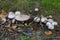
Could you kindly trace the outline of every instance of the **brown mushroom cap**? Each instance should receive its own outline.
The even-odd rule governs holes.
[[[49,15],[48,18],[52,18],[52,15]]]

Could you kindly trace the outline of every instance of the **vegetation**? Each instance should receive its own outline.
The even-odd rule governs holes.
[[[21,36],[20,40],[29,40],[29,37],[27,36]]]
[[[53,12],[57,10],[60,10],[60,0],[0,0],[0,8],[2,8],[8,11],[12,10],[12,7],[13,9],[19,10],[23,12],[27,11],[26,12],[32,12],[33,9],[34,9],[34,7],[39,7],[39,8],[42,7],[42,9],[44,10],[45,13],[44,13],[44,15],[49,15],[52,14]],[[41,9],[40,10],[41,10]]]
[[[29,13],[30,14],[35,13],[33,11],[35,7],[38,7],[40,10],[39,9],[38,14],[42,14],[45,16],[49,15],[53,15],[54,19],[56,19],[58,23],[59,22],[60,22],[60,14],[59,16],[60,12],[60,0],[0,0],[0,9],[3,8],[5,10],[7,10],[7,12],[13,10],[19,10],[24,13]],[[23,40],[28,40],[30,38],[27,36],[21,36],[20,39]],[[39,16],[40,16],[41,15],[39,15]],[[1,40],[1,39],[0,38],[0,40]],[[39,40],[40,40],[40,39],[39,38]],[[60,23],[59,23],[59,24],[60,24]]]
[[[60,10],[60,0],[42,0],[42,6],[45,11],[46,9],[45,13],[46,11],[46,15],[50,14],[57,10]]]

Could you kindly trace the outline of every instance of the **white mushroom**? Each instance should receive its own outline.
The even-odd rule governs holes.
[[[12,12],[9,12],[8,17],[9,18],[14,18],[15,16],[16,15]]]
[[[51,24],[55,26],[56,25],[57,25],[59,24],[52,19],[48,19],[47,21],[51,23]]]
[[[47,22],[46,25],[48,28],[49,29],[54,29],[54,25],[53,25],[49,22]]]
[[[35,7],[35,11],[38,11],[40,9],[36,8]]]
[[[51,24],[47,27],[50,29],[54,29],[54,25]]]
[[[46,23],[47,19],[46,17],[42,17],[41,20],[41,22]]]
[[[54,21],[55,20],[51,19],[46,20],[51,23],[54,22]]]
[[[47,21],[46,26],[49,26],[50,24],[50,22],[48,22]]]
[[[40,18],[39,17],[35,17],[34,20],[35,22],[39,22],[40,20]]]
[[[15,14],[15,16],[20,16],[21,14],[21,12],[20,11],[16,11]]]
[[[53,22],[53,23],[51,24],[55,26],[59,24],[57,22]]]
[[[29,20],[30,16],[28,15],[19,15],[21,16],[17,16],[14,18],[18,21],[24,21]]]
[[[33,19],[36,20],[38,18],[36,17]]]

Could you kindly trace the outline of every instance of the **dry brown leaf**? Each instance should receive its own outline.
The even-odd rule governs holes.
[[[15,28],[18,26],[14,25],[12,27],[13,29],[17,29]]]
[[[8,32],[12,32],[12,30],[10,29],[8,29]]]
[[[46,31],[45,34],[48,35],[48,36],[53,34],[52,31]]]

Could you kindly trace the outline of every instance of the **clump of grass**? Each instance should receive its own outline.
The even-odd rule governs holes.
[[[20,40],[29,40],[29,36],[25,35],[26,36],[22,36],[21,35]]]

